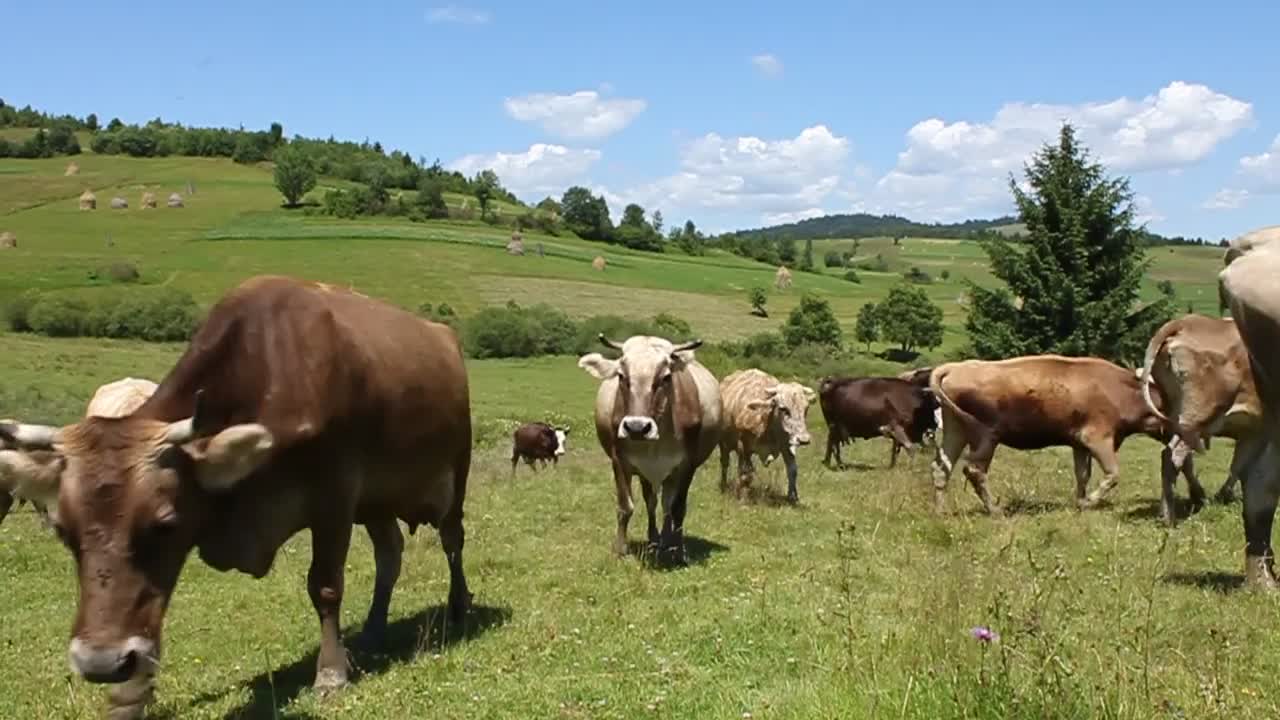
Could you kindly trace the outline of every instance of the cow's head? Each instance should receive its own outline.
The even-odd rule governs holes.
[[[790,450],[794,455],[799,446],[808,445],[811,439],[807,426],[807,415],[809,407],[816,397],[816,393],[808,387],[798,383],[782,383],[765,388],[765,399],[749,401],[748,409],[758,411],[764,410],[770,413],[770,423],[778,423],[787,437]]]
[[[603,381],[616,378],[618,391],[615,415],[621,414],[617,428],[617,437],[629,440],[656,440],[660,438],[662,424],[668,426],[675,400],[676,377],[693,358],[692,351],[701,346],[702,340],[694,340],[676,345],[663,338],[648,336],[633,336],[621,344],[608,339],[602,333],[598,338],[605,346],[621,351],[622,355],[618,360],[607,359],[598,353],[592,353],[581,357],[578,364],[591,375]]]
[[[553,428],[556,441],[556,448],[554,453],[557,457],[565,454],[567,449],[567,436],[570,430],[567,426],[563,428]]]
[[[228,491],[267,460],[273,441],[268,429],[256,424],[234,425],[217,432],[201,427],[198,408],[194,418],[170,423],[135,417],[119,418],[90,417],[62,428],[11,422],[0,423],[0,437],[21,449],[0,450],[0,491],[19,488],[26,498],[49,498],[50,519],[59,538],[72,554],[77,568],[79,595],[69,651],[70,665],[88,681],[118,683],[154,666],[158,655],[164,613],[185,560],[209,516],[212,495]]]

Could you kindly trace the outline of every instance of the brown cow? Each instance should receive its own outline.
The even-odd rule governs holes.
[[[56,531],[76,559],[80,592],[69,651],[71,666],[92,683],[126,683],[112,691],[113,717],[137,717],[151,698],[165,610],[184,563],[192,548],[215,570],[236,569],[261,579],[270,569],[279,546],[299,531],[309,528],[313,555],[306,585],[322,629],[314,686],[321,691],[346,685],[349,663],[339,634],[345,567],[353,524],[366,526],[377,562],[373,598],[363,630],[375,645],[384,635],[389,601],[400,570],[403,540],[397,519],[407,522],[411,534],[421,522],[437,526],[450,570],[449,615],[458,622],[471,602],[462,567],[462,509],[473,444],[468,383],[460,348],[452,329],[350,291],[284,277],[257,277],[232,290],[214,306],[182,356],[143,405],[125,419],[89,417],[64,428],[16,424],[0,427],[0,435],[43,453],[0,452],[0,465],[57,485]]]
[[[815,396],[814,390],[798,383],[781,383],[773,376],[754,368],[734,372],[720,382],[720,392],[726,426],[720,440],[721,491],[729,488],[728,473],[731,452],[738,453],[740,487],[747,486],[755,472],[751,457],[758,455],[766,465],[776,456],[782,455],[788,479],[788,502],[798,503],[796,454],[798,447],[808,445],[811,440],[807,427],[807,412]]]
[[[718,445],[722,428],[722,407],[717,379],[694,358],[693,350],[702,345],[699,339],[676,345],[661,337],[633,336],[621,344],[599,335],[600,341],[607,347],[621,351],[621,358],[613,360],[594,352],[581,357],[577,365],[601,381],[595,401],[595,425],[599,443],[612,464],[617,496],[617,531],[613,549],[619,556],[628,553],[626,530],[633,511],[631,478],[639,475],[648,514],[648,536],[650,545],[679,564],[686,563],[683,528],[689,487],[696,472]],[[657,490],[662,490],[663,527],[660,536],[656,527]]]
[[[1280,351],[1280,294],[1275,289],[1280,273],[1280,226],[1271,226],[1247,233],[1232,240],[1224,259],[1226,266],[1219,274],[1220,288],[1229,303],[1231,313],[1248,353],[1251,371],[1263,413],[1262,431],[1267,444],[1262,456],[1244,480],[1243,524],[1246,539],[1245,560],[1246,584],[1274,590],[1277,586],[1274,568],[1271,538],[1274,515],[1280,495]]]
[[[932,467],[937,511],[943,511],[946,486],[954,465],[966,448],[970,451],[964,472],[989,514],[1002,514],[986,488],[987,473],[996,447],[1003,445],[1024,451],[1064,445],[1074,448],[1077,505],[1081,508],[1092,507],[1116,486],[1118,475],[1117,451],[1127,436],[1140,432],[1163,442],[1166,424],[1146,407],[1137,373],[1099,358],[1038,355],[995,361],[972,360],[938,365],[931,375],[931,388],[941,404],[944,421],[943,439]],[[1106,474],[1102,484],[1087,499],[1085,493],[1091,473],[1091,460],[1096,460]]]
[[[122,417],[129,414],[143,403],[155,390],[156,384],[149,380],[128,377],[99,386],[86,408],[84,417]],[[24,479],[16,472],[12,478],[5,477],[4,465],[0,463],[0,523],[4,519],[15,498],[19,505],[29,500],[45,527],[53,527],[47,509],[48,505],[56,502],[56,484],[35,482],[28,488],[18,485]],[[5,441],[0,436],[0,450],[5,449]],[[34,496],[29,493],[48,493]]]
[[[904,447],[911,453],[937,425],[938,404],[930,389],[900,378],[884,377],[838,377],[822,379],[819,389],[820,406],[828,428],[827,448],[823,463],[830,467],[833,454],[838,468],[844,466],[839,450],[842,444],[855,438],[863,439],[883,436],[892,440],[890,467],[894,467],[900,450]]]
[[[1248,355],[1233,320],[1190,314],[1167,322],[1154,335],[1148,345],[1140,378],[1151,381],[1143,384],[1144,397],[1153,413],[1170,424],[1175,431],[1162,453],[1161,516],[1167,524],[1175,523],[1174,484],[1180,470],[1186,478],[1193,508],[1198,509],[1204,505],[1205,493],[1196,476],[1192,452],[1203,452],[1212,436],[1231,437],[1235,442],[1230,470],[1216,497],[1221,502],[1230,502],[1235,481],[1245,476],[1265,445],[1261,428],[1261,410],[1249,365]],[[1168,408],[1168,419],[1156,406],[1150,395],[1155,386]]]
[[[541,461],[544,467],[547,460],[558,465],[558,458],[566,453],[566,445],[569,428],[556,428],[544,423],[536,422],[522,425],[513,432],[513,443],[511,461],[513,478],[519,461],[522,457],[530,468],[536,470],[535,461]]]

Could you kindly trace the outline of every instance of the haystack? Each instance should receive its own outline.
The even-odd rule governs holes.
[[[83,211],[96,209],[96,196],[90,190],[86,190],[79,198],[79,209]]]
[[[792,283],[792,273],[784,266],[779,266],[775,276],[775,284],[778,290],[788,289]]]
[[[17,239],[15,234],[9,230],[4,232],[0,232],[0,248],[17,248]]]
[[[141,199],[141,208],[146,209],[151,208],[153,209],[157,207],[157,201],[153,192],[144,192]]]
[[[71,161],[65,169],[64,176],[74,176],[79,174],[80,169],[77,163]]]
[[[182,198],[178,193],[174,192],[169,197],[167,201],[167,206],[171,208],[181,208],[185,206]]]
[[[604,271],[606,267],[606,263],[605,259],[601,256],[597,256],[592,262],[592,266],[595,270],[600,271]]]
[[[128,208],[127,200],[118,196],[112,198],[110,205],[111,209],[118,210]]]
[[[507,254],[516,255],[524,255],[524,248],[523,239],[521,234],[518,230],[513,233],[509,242],[506,247]]]

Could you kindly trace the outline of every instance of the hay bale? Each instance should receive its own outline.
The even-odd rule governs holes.
[[[17,248],[17,239],[15,233],[8,231],[0,232],[0,248]]]
[[[64,176],[74,176],[79,174],[80,169],[77,163],[71,161],[65,169]]]
[[[116,210],[127,209],[128,205],[127,200],[118,196],[112,198],[110,205],[111,209]]]
[[[141,206],[144,210],[149,208],[153,209],[157,207],[157,201],[153,192],[144,192],[141,199]]]
[[[182,198],[176,191],[168,197],[167,204],[168,208],[181,208],[185,206]]]
[[[524,246],[522,236],[518,231],[514,231],[506,247],[507,254],[523,256],[524,252]]]
[[[96,196],[89,190],[85,190],[83,194],[79,198],[79,209],[83,211],[96,209]]]
[[[592,261],[592,266],[595,270],[600,271],[604,271],[607,264],[605,260],[602,256],[598,256]]]
[[[792,273],[784,266],[779,266],[775,276],[775,285],[779,290],[783,290],[792,286]]]

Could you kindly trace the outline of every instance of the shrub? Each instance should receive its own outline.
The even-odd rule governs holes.
[[[10,329],[15,332],[28,332],[32,331],[29,320],[29,312],[39,298],[39,294],[34,291],[27,291],[17,296],[6,305],[4,309],[5,320]]]
[[[844,280],[848,281],[853,283],[860,284],[861,282],[860,278],[855,270],[849,269],[842,276]]]
[[[663,312],[653,318],[654,334],[667,338],[677,343],[692,338],[692,329],[689,323],[683,319],[668,313]]]
[[[31,306],[28,315],[28,321],[32,331],[52,337],[74,337],[84,335],[87,328],[86,321],[90,310],[89,306],[83,299],[67,296],[47,296],[41,298]]]
[[[947,281],[950,277],[950,273],[948,269],[943,269],[940,273],[940,277],[943,281]]]
[[[433,308],[432,303],[422,303],[418,309],[418,314],[423,317],[429,320],[447,325],[457,330],[461,324],[461,320],[454,309],[447,303],[441,303]]]
[[[467,353],[474,358],[500,358],[568,354],[574,344],[576,327],[571,319],[561,311],[546,304],[540,304],[524,308],[512,301],[503,306],[486,308],[470,318],[464,325],[464,346]]]
[[[782,330],[787,345],[793,348],[803,344],[814,344],[837,348],[841,345],[842,333],[840,326],[834,315],[828,302],[818,297],[806,294],[802,296],[800,304],[791,312]]]
[[[190,293],[171,288],[163,288],[154,293],[124,295],[113,309],[109,311],[105,335],[110,337],[139,339],[155,342],[188,341],[200,322],[200,310]]]
[[[928,284],[932,282],[932,278],[927,272],[922,270],[918,267],[913,266],[909,271],[903,274],[905,279],[911,282],[919,284]]]
[[[825,253],[824,258],[824,263],[826,267],[843,267],[845,264],[845,257],[838,251],[832,250]]]
[[[748,359],[755,358],[778,358],[786,355],[788,349],[783,337],[779,332],[772,331],[753,334],[745,339],[740,346],[740,351],[743,357]]]
[[[751,314],[761,317],[769,317],[766,309],[767,297],[765,288],[761,286],[754,286],[748,290],[748,299],[751,306]]]
[[[90,279],[97,280],[105,280],[120,283],[130,283],[137,282],[140,278],[140,274],[135,264],[127,262],[118,262],[99,267],[90,273]]]
[[[18,331],[30,331],[53,337],[85,336],[136,339],[156,342],[188,340],[200,322],[201,311],[189,293],[171,288],[155,290],[101,293],[60,291],[21,296],[6,308],[11,329]]]

